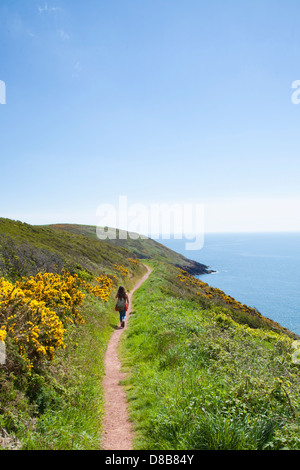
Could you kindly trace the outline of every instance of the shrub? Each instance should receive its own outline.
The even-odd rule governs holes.
[[[4,340],[7,336],[17,344],[21,355],[27,363],[29,369],[35,366],[44,357],[52,361],[56,349],[64,346],[64,335],[68,324],[80,324],[85,322],[78,309],[84,301],[85,295],[82,291],[83,288],[102,300],[107,302],[116,282],[116,278],[103,275],[94,278],[94,284],[87,283],[75,275],[63,271],[62,274],[40,273],[29,278],[23,278],[14,284],[1,277],[0,282],[0,339]]]

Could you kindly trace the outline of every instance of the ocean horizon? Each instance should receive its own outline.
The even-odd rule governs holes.
[[[215,273],[197,276],[201,280],[213,287],[217,287],[240,302],[256,309],[264,316],[273,320],[297,334],[300,334],[300,232],[253,232],[249,233],[205,233],[203,248],[195,251],[186,249],[185,245],[188,240],[184,239],[157,239],[157,241],[188,258],[209,266]]]

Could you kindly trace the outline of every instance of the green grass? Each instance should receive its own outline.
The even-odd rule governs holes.
[[[272,331],[237,323],[230,316],[230,309],[209,302],[188,298],[191,294],[184,296],[184,287],[177,285],[174,276],[170,295],[171,274],[164,266],[156,267],[152,276],[137,292],[134,301],[135,311],[122,342],[123,367],[129,371],[129,377],[126,381],[131,416],[136,428],[135,448],[153,450],[218,450],[237,449],[246,450],[300,448],[299,390],[300,382],[299,367],[291,363],[291,339],[284,333],[278,334]]]

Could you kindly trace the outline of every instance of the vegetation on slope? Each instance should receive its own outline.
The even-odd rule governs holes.
[[[72,274],[76,273],[80,276],[96,276],[104,272],[114,274],[114,264],[123,265],[129,269],[131,258],[137,258],[129,250],[118,248],[106,242],[97,240],[84,235],[74,234],[64,230],[54,229],[47,226],[43,227],[35,226],[20,222],[0,218],[0,275],[12,280],[25,276],[35,275],[40,272],[60,272],[64,269]]]
[[[131,416],[137,431],[136,449],[219,450],[234,449],[248,450],[269,449],[300,449],[300,419],[299,412],[300,368],[291,360],[293,339],[286,335],[287,331],[275,325],[276,333],[270,321],[243,311],[244,306],[233,305],[226,298],[204,286],[210,296],[194,282],[182,282],[182,272],[157,263],[150,279],[143,285],[134,298],[134,314],[122,342],[122,354],[129,377],[126,381]]]
[[[149,238],[142,238],[132,239],[123,230],[122,235],[125,239],[120,238],[120,230],[112,229],[107,228],[107,235],[112,237],[107,239],[106,243],[119,248],[123,248],[134,254],[138,259],[153,259],[171,264],[180,267],[190,273],[196,275],[204,274],[212,272],[210,268],[198,262],[188,259],[181,254],[177,253],[156,241]],[[96,227],[87,225],[65,224],[50,225],[53,230],[65,231],[69,233],[83,235],[95,240],[97,240]]]
[[[103,403],[101,388],[104,352],[110,336],[118,321],[118,317],[114,311],[114,295],[118,285],[123,283],[129,290],[146,270],[130,252],[106,245],[96,244],[85,237],[57,233],[53,235],[51,230],[37,229],[22,223],[2,220],[0,273],[5,277],[0,278],[0,342],[5,341],[6,363],[0,367],[0,429],[4,429],[7,436],[2,443],[2,447],[29,449],[99,449]],[[71,272],[65,270],[68,266]]]

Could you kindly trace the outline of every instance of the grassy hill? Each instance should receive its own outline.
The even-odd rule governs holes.
[[[72,272],[86,271],[96,275],[106,270],[111,272],[115,263],[129,265],[129,259],[135,256],[129,251],[84,235],[71,233],[65,230],[61,230],[45,226],[41,227],[7,219],[0,219],[0,271],[5,277],[15,278],[21,275],[34,275],[39,271],[58,272],[64,267]]]
[[[173,251],[165,246],[150,238],[143,239],[145,238],[132,239],[126,236],[126,232],[123,231],[123,235],[125,235],[126,239],[119,239],[120,230],[116,229],[116,238],[107,239],[104,243],[107,243],[116,247],[128,250],[140,259],[154,259],[180,267],[193,275],[205,274],[211,272],[210,268],[198,262],[188,259],[182,255]],[[87,225],[65,224],[50,225],[50,227],[55,230],[62,230],[69,233],[88,237],[99,242],[96,232],[96,227]],[[113,230],[115,234],[115,229],[111,229],[107,228],[107,234]]]
[[[13,278],[23,275],[35,274],[40,271],[57,272],[64,267],[72,272],[87,271],[96,274],[104,270],[112,270],[114,263],[125,263],[128,267],[128,259],[132,258],[157,259],[180,267],[194,274],[201,274],[209,272],[208,268],[177,253],[150,239],[142,240],[118,240],[100,241],[96,235],[96,227],[90,226],[66,224],[43,226],[33,226],[17,221],[0,218],[0,273],[5,276]]]
[[[114,294],[119,283],[130,289],[145,271],[144,262],[154,267],[150,278],[134,296],[134,311],[122,343],[124,366],[129,373],[126,384],[132,420],[136,429],[136,448],[151,449],[300,449],[299,433],[300,429],[299,407],[300,373],[299,365],[292,360],[294,340],[300,338],[282,326],[196,278],[191,274],[208,268],[194,263],[151,240],[120,240],[98,241],[94,227],[68,224],[49,226],[35,226],[0,218],[0,338],[6,342],[7,364],[0,366],[0,426],[8,435],[2,439],[2,447],[29,449],[98,449],[104,408],[102,388],[104,354],[111,334],[119,322],[114,307]]]

